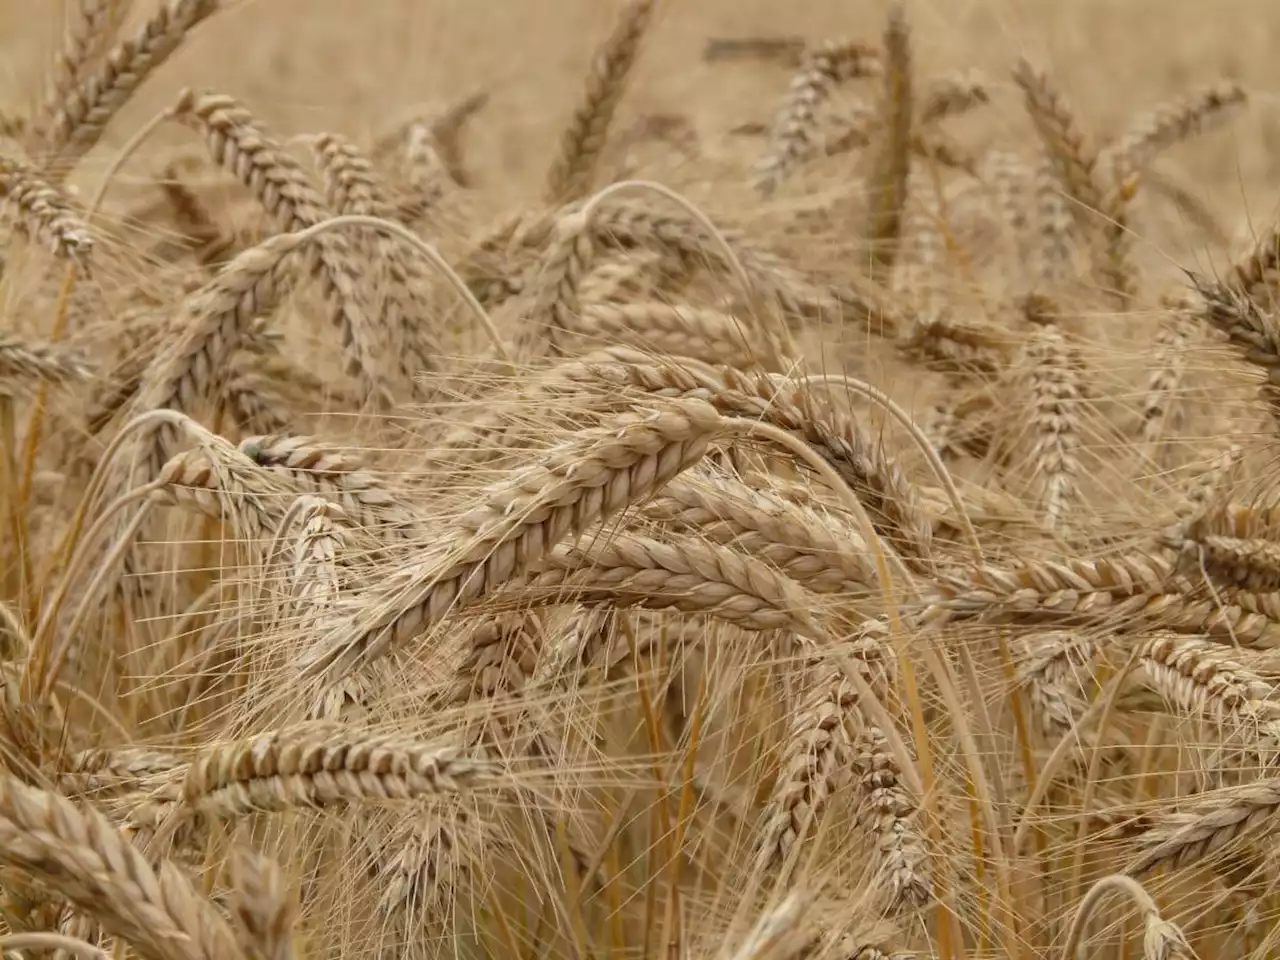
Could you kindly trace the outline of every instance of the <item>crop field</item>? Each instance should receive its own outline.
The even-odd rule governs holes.
[[[1280,7],[1255,0],[253,0],[0,0],[0,950],[8,960],[1172,960],[1280,957]]]

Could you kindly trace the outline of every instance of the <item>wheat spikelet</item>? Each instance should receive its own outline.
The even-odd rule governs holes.
[[[654,302],[596,303],[583,307],[580,319],[568,318],[583,339],[608,344],[632,344],[660,355],[691,357],[738,367],[762,366],[772,370],[771,352],[763,342],[763,337],[748,329],[738,318],[720,311]]]
[[[834,87],[849,80],[878,74],[880,67],[879,55],[864,44],[852,41],[829,41],[805,55],[804,64],[793,80],[775,119],[767,152],[754,171],[753,187],[764,197],[771,196],[784,179],[812,154],[819,111],[829,98]]]
[[[97,143],[110,121],[132,96],[139,86],[179,48],[191,30],[220,9],[220,0],[166,0],[152,18],[145,22],[134,37],[121,43],[109,52],[101,66],[63,97],[42,145],[66,164],[81,157]]]
[[[612,33],[596,53],[587,81],[584,97],[562,139],[559,152],[547,178],[546,197],[549,203],[562,204],[580,199],[589,193],[614,113],[624,93],[628,77],[640,51],[641,43],[652,18],[656,0],[628,0]]]
[[[990,102],[990,94],[985,82],[977,74],[966,72],[952,74],[932,80],[926,85],[919,107],[917,120],[920,125],[928,125],[966,112],[976,107]]]
[[[378,476],[368,470],[359,457],[313,437],[295,436],[264,435],[247,437],[239,443],[239,450],[258,466],[286,481],[293,487],[337,504],[352,524],[383,537],[408,538],[416,536],[420,531],[419,522],[412,508],[397,497]]]
[[[1083,679],[1100,646],[1098,639],[1087,632],[1050,632],[1025,636],[1023,643],[1027,653],[1018,667],[1019,682],[1028,689],[1030,705],[1044,735],[1055,741],[1072,730],[1086,706],[1082,688]]]
[[[1176,868],[1185,867],[1213,857],[1237,839],[1246,836],[1256,840],[1263,840],[1277,828],[1276,814],[1280,807],[1280,782],[1272,777],[1242,786],[1207,794],[1188,810],[1160,815],[1142,837],[1144,849],[1128,866],[1127,872],[1135,876],[1149,872],[1161,866]]]
[[[851,723],[857,710],[856,697],[841,674],[817,665],[806,670],[804,692],[795,705],[792,718],[782,747],[777,778],[762,816],[761,828],[756,840],[759,861],[765,868],[776,869],[785,867],[797,844],[813,840],[812,834],[825,813],[831,796],[846,786],[854,753],[852,738],[846,724]]]
[[[619,535],[606,542],[553,550],[546,560],[546,570],[529,578],[522,591],[558,600],[568,595],[585,604],[601,603],[703,614],[756,631],[791,629],[808,638],[821,639],[826,635],[819,616],[814,616],[811,598],[795,582],[760,563],[729,549],[690,539],[657,540],[641,536]]]
[[[880,105],[883,140],[873,162],[869,180],[871,210],[867,230],[872,260],[872,276],[886,274],[893,266],[901,228],[902,212],[907,199],[913,125],[914,100],[909,30],[902,5],[898,3],[891,8],[885,35],[884,88]]]
[[[47,91],[41,117],[35,125],[36,129],[44,129],[56,114],[60,105],[72,92],[75,87],[84,82],[95,63],[106,51],[130,13],[133,0],[80,0],[65,33],[62,50],[57,54],[47,84]]]
[[[86,359],[73,350],[55,345],[24,340],[6,335],[0,337],[0,381],[42,381],[49,383],[72,383],[86,380],[91,375],[91,368]],[[0,387],[9,386],[4,382]]]
[[[1280,719],[1280,704],[1271,700],[1272,686],[1228,656],[1220,645],[1189,637],[1159,636],[1145,643],[1138,652],[1138,662],[1145,680],[1169,705],[1184,713],[1206,717],[1249,727],[1252,733],[1274,739],[1280,729],[1275,720]]]
[[[562,356],[566,351],[567,333],[580,324],[577,319],[581,313],[581,304],[578,292],[580,285],[596,254],[592,226],[582,212],[574,212],[564,216],[556,223],[549,248],[540,269],[534,289],[533,302],[518,344],[518,353],[527,358],[545,344],[553,356]]]
[[[708,477],[678,478],[642,507],[645,516],[675,529],[693,533],[714,542],[728,545],[762,559],[815,593],[851,594],[866,590],[875,582],[875,574],[857,532],[840,527],[835,519],[785,499],[759,492],[739,482]]]

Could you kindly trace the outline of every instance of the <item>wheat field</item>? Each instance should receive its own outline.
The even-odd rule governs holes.
[[[487,960],[1037,960],[1280,957],[1280,484],[1272,478],[1280,448],[1280,13],[1260,0],[774,2],[714,0],[7,0],[0,7],[0,947],[7,956],[231,960],[356,957]]]

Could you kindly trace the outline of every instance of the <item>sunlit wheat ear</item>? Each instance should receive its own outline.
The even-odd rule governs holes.
[[[195,891],[183,873],[166,861],[156,870],[126,836],[93,809],[78,808],[61,796],[26,786],[7,777],[0,784],[0,835],[4,839],[0,860],[39,879],[152,960],[236,960],[242,956],[227,925],[209,901]]]
[[[131,98],[140,85],[177,51],[193,29],[220,9],[221,0],[164,0],[158,11],[141,26],[135,36],[122,42],[108,52],[101,65],[87,75],[63,97],[48,129],[42,137],[41,148],[58,157],[63,168],[68,167],[91,149],[102,136],[109,122]]]
[[[597,51],[587,81],[584,96],[562,138],[558,154],[547,178],[546,197],[550,203],[559,205],[583,198],[591,191],[595,172],[617,107],[625,91],[628,78],[640,51],[642,41],[651,21],[657,0],[627,0],[612,34]]]
[[[233,98],[213,93],[193,94],[185,91],[175,109],[176,117],[201,133],[215,162],[237,177],[256,197],[281,230],[297,231],[316,226],[333,215],[300,163],[264,132],[249,111]],[[308,272],[317,277],[330,311],[329,320],[340,331],[344,361],[349,372],[360,377],[368,397],[387,402],[386,351],[381,332],[370,322],[363,302],[360,263],[347,238],[335,231],[322,232],[306,257]]]
[[[350,633],[336,636],[331,651],[311,668],[312,675],[330,671],[334,664],[371,659],[423,633],[452,610],[460,608],[520,574],[571,533],[582,532],[655,491],[673,477],[702,458],[712,440],[725,430],[721,417],[703,400],[664,404],[645,415],[626,414],[607,429],[585,432],[547,453],[543,462],[479,492],[474,507],[441,532],[434,549],[411,567],[395,571],[380,589],[378,598],[367,597],[352,617]]]
[[[441,350],[433,329],[433,306],[428,295],[429,280],[420,258],[395,239],[377,231],[366,243],[366,255],[375,255],[385,271],[386,289],[378,291],[382,310],[373,319],[382,326],[384,337],[396,350],[405,384],[415,384],[418,377],[438,369]],[[328,204],[335,213],[365,215],[391,220],[396,220],[396,211],[388,196],[386,188],[370,162],[353,143],[335,134],[325,133],[315,136],[314,149],[325,178]]]
[[[881,66],[879,53],[864,43],[843,40],[827,42],[806,54],[804,64],[793,80],[775,119],[767,153],[757,165],[753,177],[753,186],[763,197],[771,196],[782,182],[813,153],[818,123],[818,114],[836,86],[853,79],[879,75]]]
[[[915,109],[909,29],[902,4],[892,6],[885,35],[884,86],[880,104],[881,116],[881,141],[874,158],[869,180],[871,213],[866,234],[870,247],[873,277],[884,276],[892,269],[901,233],[903,210],[906,203],[910,169],[913,116]]]
[[[46,80],[46,91],[42,112],[34,124],[36,129],[44,129],[56,114],[58,109],[74,88],[83,82],[115,40],[123,23],[130,13],[131,0],[81,0],[75,12],[70,14],[64,35],[62,49],[55,55],[53,65]]]
[[[17,158],[0,154],[0,215],[33,241],[46,247],[55,255],[87,266],[94,244],[88,227],[82,220],[70,198],[58,187],[45,179],[35,170]]]
[[[757,840],[757,856],[763,868],[786,870],[789,875],[802,865],[808,847],[817,840],[815,835],[833,794],[847,787],[854,751],[850,728],[855,722],[856,696],[838,671],[817,665],[805,670],[803,692],[792,706],[792,718],[780,748],[779,769],[763,818]]]

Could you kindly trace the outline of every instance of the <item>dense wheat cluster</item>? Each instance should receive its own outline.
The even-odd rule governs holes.
[[[350,128],[267,124],[225,56],[206,86],[173,82],[174,62],[224,19],[246,38],[270,5],[207,0],[68,0],[53,57],[26,79],[14,65],[0,109],[0,651],[0,946],[8,955],[175,960],[400,958],[826,960],[1263,957],[1280,955],[1280,695],[1280,239],[1264,205],[1233,224],[1179,167],[1179,153],[1260,123],[1275,95],[1206,65],[1163,102],[1133,102],[1116,86],[1129,121],[1105,131],[1085,119],[1047,59],[1014,49],[996,72],[935,65],[910,1],[844,12],[847,34],[739,33],[700,34],[685,66],[704,87],[767,84],[775,99],[731,98],[714,130],[700,113],[636,107],[670,0],[616,0],[610,28],[582,39],[576,100],[548,103],[559,134],[500,183],[476,145],[502,95],[499,84],[452,90],[397,116],[372,96]],[[1244,178],[1227,145],[1214,176]]]

